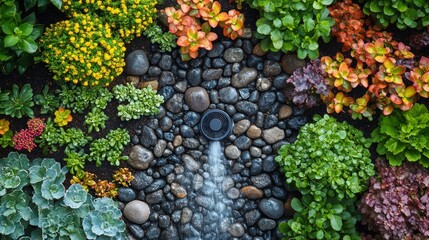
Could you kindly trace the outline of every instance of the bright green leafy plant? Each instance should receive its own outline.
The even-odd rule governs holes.
[[[91,133],[93,129],[94,130],[97,132],[101,131],[100,130],[106,128],[105,123],[109,118],[103,111],[98,108],[93,108],[85,117],[85,125],[89,126],[88,127],[88,132]]]
[[[122,129],[118,128],[118,129],[110,131],[105,138],[95,139],[90,145],[90,152],[88,160],[96,162],[96,166],[100,166],[104,160],[109,161],[111,165],[115,166],[119,166],[121,160],[128,160],[128,156],[121,156],[124,147],[130,142],[130,138],[129,134],[126,129]]]
[[[416,103],[409,111],[404,112],[396,110],[389,116],[380,116],[379,125],[371,134],[374,142],[377,143],[377,152],[382,155],[386,155],[386,156],[392,166],[397,166],[401,165],[403,161],[407,160],[411,162],[418,162],[424,166],[429,168],[429,113],[427,108],[425,105]]]
[[[276,160],[280,165],[285,174],[287,183],[291,184],[304,194],[310,194],[316,201],[320,201],[328,196],[332,197],[336,196],[340,200],[347,198],[352,198],[366,189],[366,183],[370,176],[374,175],[374,167],[371,162],[370,155],[368,148],[371,142],[363,137],[362,132],[345,123],[338,122],[333,118],[325,114],[323,117],[315,116],[315,123],[307,124],[300,129],[297,141],[292,144],[287,144],[281,147]]]
[[[0,93],[0,114],[4,114],[8,115],[12,117],[22,118],[23,116],[27,116],[31,118],[35,115],[32,109],[34,105],[33,98],[33,91],[30,84],[25,84],[20,91],[18,85],[14,84],[11,92]]]
[[[41,113],[42,114],[53,113],[59,106],[59,101],[56,96],[50,93],[49,92],[49,88],[47,84],[43,89],[43,90],[42,94],[39,94],[34,96],[34,100],[35,104],[40,106],[41,108],[40,114]]]
[[[106,88],[102,87],[86,88],[81,86],[77,86],[68,84],[62,84],[60,89],[57,91],[58,95],[61,105],[71,110],[75,113],[81,113],[91,107],[95,107],[102,110],[106,108],[108,103],[110,102],[113,96],[111,92]]]
[[[56,112],[55,110],[55,115],[54,122],[58,124],[58,126],[63,127],[61,126],[66,126],[67,124],[73,120],[73,118],[71,114],[71,111],[67,109],[60,107]]]
[[[385,27],[391,24],[395,23],[399,29],[410,28],[419,28],[429,25],[429,2],[424,0],[399,0],[401,1],[393,0],[370,0],[365,2],[363,10],[365,14],[373,16],[378,20],[376,21]]]
[[[66,156],[64,160],[66,163],[67,168],[69,169],[70,173],[79,177],[80,178],[82,178],[84,174],[84,168],[86,159],[88,156],[82,150],[78,152],[74,151],[67,151],[65,152]]]
[[[143,33],[144,35],[149,38],[152,44],[158,44],[161,52],[171,52],[174,47],[175,49],[176,45],[177,36],[169,32],[163,32],[159,25],[155,24],[151,24]]]
[[[132,119],[138,119],[142,116],[157,114],[159,111],[159,107],[164,101],[163,97],[154,90],[149,86],[140,90],[131,84],[126,85],[118,85],[113,88],[113,93],[116,99],[120,102],[128,102],[128,104],[118,106],[118,116],[121,118],[119,119],[128,121]]]
[[[44,26],[35,24],[36,19],[34,13],[33,13],[22,19],[18,6],[19,6],[18,1],[12,0],[1,0],[0,12],[2,13],[0,17],[0,70],[4,73],[9,73],[16,68],[21,75],[33,61],[33,57],[38,47],[37,43],[34,41],[41,36]]]
[[[307,57],[314,59],[319,56],[319,46],[318,41],[320,37],[327,43],[330,39],[330,29],[334,22],[329,16],[329,12],[327,6],[331,4],[334,0],[294,1],[284,1],[278,0],[274,1],[268,0],[252,0],[250,6],[260,11],[260,18],[256,21],[257,30],[256,37],[261,39],[260,46],[265,51],[269,50],[275,52],[281,51],[285,52],[292,51],[296,51],[299,58],[303,59]]]
[[[285,222],[279,223],[279,230],[288,239],[304,240],[311,239],[338,239],[360,240],[360,238],[355,226],[360,217],[357,213],[354,203],[355,199],[338,200],[335,197],[326,199],[322,202],[314,201],[310,195],[304,195],[301,200],[294,198],[292,199],[291,206],[296,212],[293,218]]]

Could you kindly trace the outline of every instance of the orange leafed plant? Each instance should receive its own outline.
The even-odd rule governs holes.
[[[176,0],[179,5],[179,10],[173,7],[169,7],[163,10],[167,16],[169,31],[179,37],[177,43],[181,48],[182,60],[187,60],[198,57],[198,48],[204,48],[208,50],[212,50],[212,41],[217,40],[217,34],[210,32],[212,27],[222,26],[223,30],[223,34],[227,37],[234,39],[243,34],[244,20],[244,15],[235,10],[231,10],[227,13],[225,12],[221,12],[221,6],[218,1],[208,0]],[[207,21],[202,24],[200,23],[200,19]]]

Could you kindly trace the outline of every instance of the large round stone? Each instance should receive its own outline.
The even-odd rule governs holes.
[[[134,200],[125,205],[123,212],[124,215],[128,220],[137,224],[142,224],[146,222],[149,218],[150,213],[150,209],[148,205],[144,201]]]
[[[277,127],[272,127],[274,128],[267,129],[262,132],[262,136],[265,142],[266,142],[269,144],[273,144],[285,138],[285,131]]]
[[[149,150],[140,145],[136,145],[132,147],[129,157],[128,163],[135,169],[140,170],[144,170],[148,168],[150,163],[153,161],[154,157],[152,151]]]
[[[233,87],[240,88],[246,87],[251,83],[255,81],[258,75],[258,71],[257,70],[253,68],[248,68],[246,67],[242,69],[236,74],[234,74],[231,80],[231,84]]]
[[[281,66],[283,70],[284,71],[289,74],[293,74],[294,71],[305,66],[306,65],[305,60],[300,59],[294,54],[288,54],[284,55],[281,61]]]
[[[259,202],[258,206],[261,211],[270,218],[273,219],[278,219],[282,217],[284,213],[284,207],[282,201],[279,200],[275,198],[271,198],[267,199],[264,199]]]
[[[186,103],[192,111],[199,112],[203,112],[209,108],[210,102],[209,96],[207,92],[204,88],[200,87],[191,87],[186,90],[185,95],[185,101]]]
[[[146,54],[143,50],[136,50],[127,55],[125,60],[126,62],[126,73],[130,75],[143,75],[148,71],[150,63]]]

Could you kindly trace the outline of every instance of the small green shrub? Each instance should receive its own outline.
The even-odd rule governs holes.
[[[164,101],[163,97],[154,90],[149,86],[145,88],[141,89],[136,88],[135,86],[130,83],[126,85],[118,85],[113,88],[113,93],[116,99],[120,102],[128,102],[128,104],[118,106],[118,115],[121,120],[125,120],[138,119],[142,116],[157,114],[159,111],[159,107]]]
[[[355,227],[356,222],[361,219],[357,212],[354,203],[355,199],[340,200],[333,198],[326,199],[322,202],[316,201],[309,195],[304,195],[301,200],[293,198],[291,203],[293,208],[296,212],[293,218],[287,221],[279,224],[279,229],[286,239],[306,240],[309,239],[338,239],[360,240],[359,234]]]
[[[46,124],[46,126],[42,134],[36,141],[45,153],[57,151],[59,147],[65,147],[65,151],[77,150],[83,147],[93,139],[91,137],[86,135],[81,129],[73,128],[69,128],[65,130],[62,128],[56,127],[53,123],[51,119],[49,119]]]
[[[429,168],[429,112],[425,105],[416,103],[410,110],[404,112],[395,109],[391,115],[387,116],[380,116],[379,125],[371,134],[374,142],[377,143],[377,152],[382,155],[386,155],[386,156],[392,166],[397,166],[401,165],[403,161],[407,160],[411,162],[418,162],[424,166]]]
[[[163,32],[161,28],[156,24],[151,24],[143,33],[144,35],[149,38],[152,44],[158,44],[161,52],[171,52],[173,48],[177,47],[176,46],[177,36],[169,32]]]
[[[99,86],[106,86],[118,76],[121,74],[125,65],[124,56],[125,49],[124,44],[119,37],[114,36],[110,27],[98,18],[88,14],[76,14],[71,19],[58,22],[48,27],[45,32],[40,41],[40,45],[43,50],[41,55],[38,59],[46,63],[50,71],[54,74],[53,79],[59,81],[63,81],[90,87]]]
[[[128,160],[128,156],[121,156],[122,152],[124,148],[130,141],[130,136],[127,130],[118,128],[109,132],[105,138],[97,139],[93,141],[90,145],[90,152],[88,160],[96,162],[96,166],[100,166],[104,160],[109,161],[112,166],[119,166],[121,160]]]
[[[68,84],[62,84],[60,89],[57,91],[58,97],[62,106],[66,108],[70,109],[75,113],[82,113],[90,108],[97,108],[102,110],[106,108],[108,103],[110,102],[113,96],[111,92],[106,88],[102,87],[86,88],[81,86],[77,86]]]
[[[25,84],[19,91],[19,87],[15,84],[14,84],[11,91],[7,91],[3,93],[0,93],[0,114],[4,114],[13,117],[22,118],[23,116],[27,116],[33,119],[34,113],[32,107],[34,106],[33,97],[33,91],[30,84]]]
[[[82,188],[80,184],[71,185],[67,191],[64,187],[63,183],[67,169],[61,168],[60,164],[53,159],[35,159],[31,163],[25,155],[12,152],[5,158],[0,159],[0,233],[4,239],[116,239],[126,239],[125,223],[121,219],[121,213],[113,199],[95,199]]]
[[[377,20],[377,22],[386,27],[390,24],[395,23],[399,29],[410,28],[419,28],[429,25],[429,2],[425,0],[370,0],[365,2],[363,10],[366,15],[374,16]]]
[[[260,11],[260,18],[256,21],[257,30],[256,37],[261,39],[260,46],[265,51],[269,50],[275,52],[281,51],[285,52],[290,51],[296,51],[299,58],[303,59],[307,57],[314,59],[319,56],[318,45],[319,38],[326,42],[330,41],[330,28],[334,25],[334,21],[328,17],[329,13],[327,6],[331,4],[333,0],[292,1],[272,0],[252,0],[250,6]]]
[[[40,113],[43,114],[52,113],[56,111],[54,110],[57,110],[59,106],[59,101],[55,95],[50,93],[49,92],[49,88],[47,84],[43,89],[42,94],[39,94],[34,96],[34,100],[35,104],[41,106],[41,110]]]
[[[65,152],[66,156],[64,160],[66,163],[66,165],[69,170],[71,174],[75,175],[80,178],[82,178],[84,174],[84,169],[86,158],[89,156],[82,151],[84,150],[82,150],[78,152],[71,150],[73,151],[67,151]]]
[[[301,128],[296,142],[282,146],[279,151],[279,155],[275,158],[281,167],[285,174],[287,183],[291,184],[304,194],[310,194],[317,202],[327,197],[332,197],[336,196],[339,200],[346,198],[352,198],[366,189],[366,183],[370,176],[374,175],[374,167],[371,162],[369,148],[371,142],[363,137],[363,133],[348,124],[338,122],[333,118],[325,114],[323,117],[315,116],[315,123],[306,124]]]
[[[88,127],[88,132],[91,133],[93,129],[94,130],[97,132],[101,131],[100,130],[106,128],[105,123],[109,118],[103,111],[98,108],[93,108],[85,117],[85,122],[84,122]]]

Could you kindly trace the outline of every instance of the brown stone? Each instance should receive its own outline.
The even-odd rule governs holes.
[[[181,199],[187,196],[187,192],[186,189],[177,183],[172,183],[171,186],[171,191],[177,198]]]
[[[274,128],[267,129],[263,131],[262,136],[265,142],[266,142],[269,144],[273,144],[285,138],[285,131],[277,127],[272,127]]]
[[[261,56],[260,57],[266,54],[268,52],[263,51],[261,47],[260,48],[260,44],[256,44],[254,48],[253,49],[252,53],[257,56]]]
[[[293,74],[293,73],[296,69],[304,67],[306,64],[305,60],[299,59],[296,54],[288,54],[284,55],[281,61],[282,70],[289,74]]]
[[[180,135],[176,135],[173,142],[173,146],[176,147],[180,146],[181,145],[183,140],[181,136]]]
[[[235,124],[233,129],[233,133],[238,136],[244,133],[249,127],[251,123],[249,120],[245,119],[241,120]]]
[[[199,112],[203,112],[209,108],[210,102],[209,96],[207,92],[204,88],[200,87],[191,87],[186,90],[185,95],[185,101],[186,103],[192,111]]]
[[[240,189],[241,192],[246,198],[251,199],[259,199],[263,197],[263,191],[260,189],[253,186],[246,186]]]
[[[136,88],[137,86],[138,85],[140,81],[140,77],[136,76],[127,76],[126,81],[127,82],[132,83]]]
[[[293,111],[291,107],[287,105],[284,105],[280,107],[278,116],[280,120],[282,120],[287,118],[292,115]]]
[[[251,125],[247,131],[247,133],[246,133],[248,137],[252,139],[256,139],[260,137],[262,133],[262,130],[258,127],[255,125]]]
[[[159,84],[157,80],[152,80],[148,81],[140,82],[140,85],[139,83],[138,88],[145,88],[149,86],[151,86],[153,90],[158,90]]]

